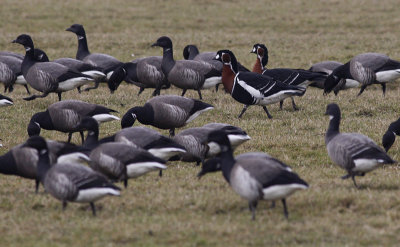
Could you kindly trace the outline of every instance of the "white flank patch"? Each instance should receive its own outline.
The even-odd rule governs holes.
[[[156,162],[141,162],[143,163],[138,163],[128,164],[127,167],[127,174],[129,178],[135,178],[143,175],[149,172],[162,169],[166,169],[167,167],[166,165]]]
[[[82,153],[78,152],[73,152],[75,153],[71,153],[64,155],[62,155],[57,158],[57,163],[78,163],[89,162],[90,160],[90,158],[86,155]]]
[[[303,190],[308,188],[309,187],[302,184],[287,184],[285,185],[277,185],[269,186],[269,187],[262,190],[263,192],[263,199],[268,200],[276,200],[285,198],[293,193],[297,190]]]
[[[375,169],[383,162],[382,160],[372,159],[356,159],[355,161],[354,159],[355,166],[352,170],[352,171],[359,172],[367,172],[371,171]]]
[[[398,70],[391,70],[379,72],[376,73],[376,80],[380,82],[392,82],[397,79],[400,78],[400,69],[396,69]]]
[[[107,73],[106,77],[107,75],[107,80],[109,80],[114,71],[112,71],[108,73]]]
[[[284,99],[292,96],[287,93],[298,93],[298,91],[296,90],[283,90],[277,93],[263,98],[259,100],[257,104],[260,105],[266,105],[275,103],[279,102]]]
[[[120,120],[120,118],[116,116],[109,114],[98,114],[91,116],[100,123],[105,122],[116,120]]]
[[[0,102],[0,106],[6,106],[13,105],[13,102],[10,101],[6,99],[1,99]]]
[[[360,83],[358,81],[351,79],[346,79],[346,83],[345,84],[344,89],[355,88],[360,86]]]
[[[110,188],[90,188],[88,189],[80,190],[77,197],[75,201],[78,202],[84,203],[93,202],[98,200],[108,195],[113,195],[118,196],[120,195],[120,191]]]
[[[81,72],[84,74],[92,77],[95,78],[105,77],[105,74],[99,71],[95,70],[91,71],[89,71]]]
[[[179,148],[169,147],[167,148],[153,148],[148,150],[148,152],[149,152],[156,157],[160,158],[164,160],[167,160],[172,157],[176,155],[181,153],[185,153],[187,151]]]
[[[65,81],[59,83],[58,87],[58,91],[68,91],[80,86],[84,85],[90,82],[93,82],[93,79],[86,77],[77,77],[75,78],[69,79]]]
[[[246,141],[250,140],[251,139],[250,136],[246,135],[239,135],[235,134],[232,134],[228,135],[228,138],[232,147],[235,148]]]
[[[27,83],[23,75],[19,75],[16,80],[15,83],[21,85],[27,85]]]
[[[218,84],[222,83],[222,77],[218,76],[220,77],[211,77],[205,80],[205,81],[201,89],[206,89],[213,88]]]
[[[235,79],[241,87],[242,87],[250,94],[254,97],[260,99],[264,97],[264,95],[258,90],[250,86],[244,81],[238,80],[236,77]],[[239,73],[235,76],[237,77]],[[274,83],[273,85],[275,85]]]
[[[206,108],[202,110],[196,112],[191,115],[186,122],[186,124],[190,122],[196,118],[203,112],[208,111],[214,109],[214,107],[209,107],[207,108]]]

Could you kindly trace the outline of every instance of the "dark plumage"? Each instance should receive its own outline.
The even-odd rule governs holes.
[[[21,60],[20,56],[5,55],[1,55],[0,53],[0,82],[4,84],[4,92],[12,92],[14,87],[14,84],[18,84],[23,85],[26,89],[28,94],[30,94],[29,90],[27,86],[27,83],[22,73],[21,67],[23,59],[23,55]],[[9,53],[4,53],[7,54]]]
[[[45,97],[52,92],[57,93],[60,101],[62,92],[68,91],[93,81],[91,77],[85,75],[75,70],[72,70],[67,67],[57,63],[49,62],[36,62],[34,55],[34,45],[30,35],[22,34],[15,40],[12,42],[23,45],[27,51],[21,66],[22,72],[28,84],[44,94],[38,95],[33,95],[23,99],[28,100],[32,100],[41,97]]]
[[[396,162],[393,159],[387,155],[385,151],[372,140],[364,135],[356,133],[340,133],[339,128],[341,116],[340,107],[336,104],[328,104],[325,115],[330,115],[330,123],[325,137],[325,141],[328,153],[332,161],[343,169],[347,171],[346,175],[341,178],[345,179],[351,177],[356,187],[358,188],[355,180],[355,176],[363,176],[367,173],[385,164],[392,164]]]
[[[10,98],[6,96],[0,94],[0,107],[13,105],[13,100]]]
[[[391,123],[382,138],[382,145],[387,153],[395,141],[396,135],[400,135],[400,117],[399,119]]]
[[[302,96],[305,92],[304,88],[285,84],[270,77],[251,72],[239,72],[237,66],[237,60],[233,53],[229,50],[221,50],[217,52],[215,59],[223,62],[224,66],[223,68],[222,81],[226,92],[230,93],[233,98],[245,106],[237,118],[241,118],[241,117],[250,105],[261,105],[269,118],[272,118],[265,105],[276,103],[288,97],[295,96]]]
[[[163,48],[163,57],[161,67],[164,74],[169,82],[179,88],[183,89],[182,95],[183,97],[187,89],[192,89],[198,91],[199,96],[202,100],[201,89],[205,89],[213,87],[220,82],[221,72],[213,68],[210,64],[198,61],[188,60],[180,60],[176,61],[173,57],[173,48],[171,38],[164,36],[158,39],[152,46],[158,46]]]
[[[203,112],[213,109],[213,106],[204,102],[180,96],[172,95],[165,95],[163,96],[156,96],[147,101],[145,105],[141,107],[139,106],[132,108],[125,113],[121,121],[121,127],[124,128],[132,126],[137,118],[141,124],[150,125],[162,129],[170,129],[170,136],[174,136],[175,128],[179,128],[184,126]]]

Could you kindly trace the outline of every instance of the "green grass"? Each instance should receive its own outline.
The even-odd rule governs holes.
[[[268,120],[261,107],[251,106],[240,121],[236,118],[243,106],[222,92],[204,91],[204,101],[214,104],[215,109],[202,115],[186,127],[197,127],[213,121],[229,123],[244,128],[253,139],[237,149],[237,154],[252,151],[267,152],[291,166],[311,187],[288,198],[289,220],[284,219],[280,202],[274,210],[265,202],[259,203],[256,221],[252,222],[246,201],[238,197],[229,187],[220,174],[211,174],[199,180],[195,176],[200,169],[193,164],[173,163],[160,179],[155,173],[131,181],[120,198],[106,198],[98,203],[98,216],[93,219],[88,205],[70,204],[65,212],[61,211],[61,203],[47,194],[34,194],[34,182],[16,177],[0,175],[0,246],[303,246],[397,246],[400,239],[400,209],[399,188],[400,172],[398,166],[387,166],[357,180],[362,189],[356,190],[351,181],[339,179],[345,172],[332,164],[325,149],[324,136],[329,118],[323,115],[327,104],[334,101],[340,105],[343,116],[341,131],[363,133],[379,143],[388,125],[400,116],[399,101],[400,89],[396,83],[389,86],[386,97],[382,97],[380,87],[370,86],[361,97],[356,98],[357,90],[342,91],[337,98],[333,95],[323,96],[321,91],[311,87],[302,98],[295,98],[301,110],[294,113],[289,102],[285,102],[283,111],[279,111],[277,104],[267,107],[275,119]],[[266,43],[270,54],[269,67],[307,68],[313,63],[325,60],[336,60],[344,62],[356,54],[369,51],[386,53],[395,59],[400,59],[400,12],[397,1],[337,1],[217,1],[75,1],[12,1],[1,2],[0,15],[0,49],[23,53],[23,47],[9,43],[21,33],[30,33],[37,47],[46,51],[51,59],[75,56],[77,45],[76,35],[63,31],[73,23],[82,23],[86,30],[90,51],[112,54],[122,61],[152,55],[161,55],[161,49],[149,47],[159,36],[168,35],[173,39],[176,59],[181,59],[183,47],[191,43],[197,44],[201,51],[215,51],[219,49],[231,49],[241,63],[251,68],[255,60],[254,54],[249,54],[254,43]],[[9,95],[16,101],[14,106],[0,109],[0,137],[4,146],[0,150],[1,154],[27,139],[26,127],[31,115],[57,101],[56,95],[30,102],[22,101],[26,89],[16,86],[15,91]],[[104,84],[97,90],[79,95],[76,91],[65,93],[63,99],[79,99],[108,106],[119,111],[119,117],[131,107],[142,104],[150,97],[152,90],[146,90],[141,96],[137,97],[138,88],[124,84],[112,95]],[[100,127],[101,136],[110,135],[119,129],[119,122],[109,122]],[[66,141],[67,135],[43,130],[43,137]],[[400,145],[396,142],[389,153],[394,159],[399,160]],[[180,90],[173,88],[161,93],[180,94]],[[197,93],[191,90],[187,96],[197,98]],[[73,141],[78,144],[79,136],[74,134]]]

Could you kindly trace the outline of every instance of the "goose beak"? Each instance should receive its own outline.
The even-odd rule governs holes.
[[[73,32],[71,28],[70,27],[65,30],[66,31],[68,31]]]
[[[17,43],[17,40],[14,40],[10,43]]]
[[[153,47],[158,46],[160,45],[156,42],[157,43],[154,43],[150,46]]]

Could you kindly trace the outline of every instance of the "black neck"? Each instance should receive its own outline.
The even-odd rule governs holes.
[[[196,46],[192,46],[191,48],[190,46],[190,51],[189,55],[188,60],[192,60],[199,54],[199,50],[198,49]]]
[[[41,129],[42,128],[48,130],[54,130],[54,126],[48,110],[44,111],[46,112],[40,112],[35,114],[31,119],[30,124],[35,122],[39,124]]]
[[[339,130],[340,120],[341,119],[340,115],[336,115],[330,120],[329,124],[328,129],[326,133],[326,143],[328,143],[332,138],[338,134],[339,134]]]
[[[334,70],[333,69],[332,74],[340,78],[353,79],[354,79],[351,74],[350,71],[350,62],[347,63],[338,67]]]
[[[38,149],[39,160],[38,161],[37,171],[37,175],[39,179],[42,183],[44,183],[44,179],[47,173],[50,168],[50,162],[48,150],[43,150],[39,151]]]
[[[232,169],[235,163],[235,160],[233,156],[233,152],[231,148],[226,146],[225,146],[221,148],[225,149],[224,148],[227,150],[224,150],[220,153],[218,157],[221,158],[221,166],[222,172],[224,177],[229,184],[230,180],[230,177]]]
[[[26,50],[26,54],[21,65],[21,70],[24,76],[26,76],[30,67],[34,65],[36,61],[35,59],[34,52],[34,48],[33,46],[31,47],[25,47]]]
[[[142,107],[137,108],[137,115],[136,113],[137,119],[138,121],[143,124],[148,125],[152,123],[153,123],[154,117],[154,111],[151,105],[147,103]]]
[[[5,174],[17,174],[18,172],[16,164],[11,151],[10,151],[5,154],[1,156],[0,157],[0,173]]]
[[[267,65],[268,63],[268,52],[264,50],[264,56],[263,56],[261,61],[262,67],[263,70]]]
[[[169,73],[174,66],[175,65],[175,61],[173,57],[173,50],[172,45],[171,47],[165,48],[163,48],[163,54],[162,65],[161,65],[163,73],[164,73],[167,77]]]
[[[86,35],[84,34],[82,35],[77,35],[78,39],[78,48],[76,58],[79,60],[83,60],[86,56],[90,54],[90,52],[88,48],[87,40],[86,39]]]
[[[87,137],[84,143],[83,147],[91,149],[93,149],[99,145],[99,131],[98,129],[96,130],[88,130],[88,131]]]

